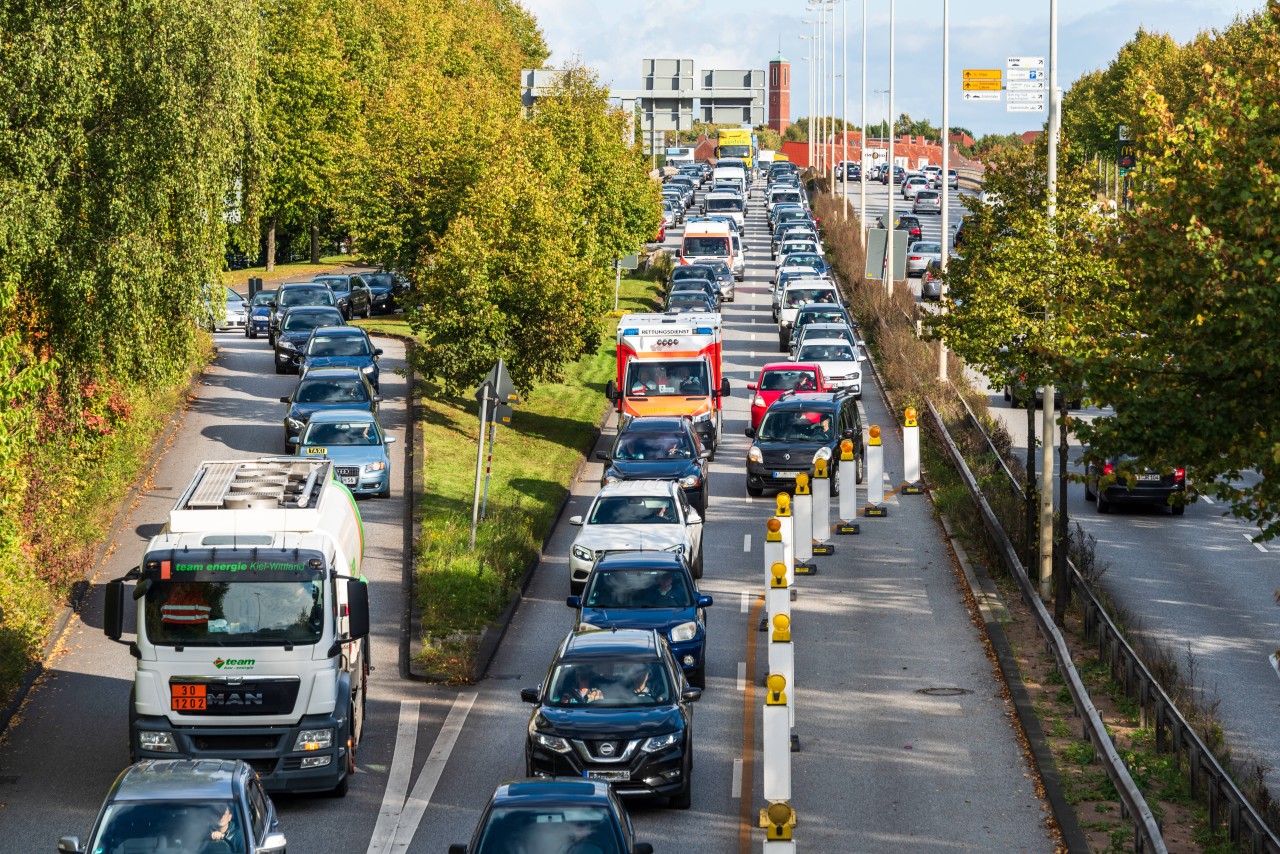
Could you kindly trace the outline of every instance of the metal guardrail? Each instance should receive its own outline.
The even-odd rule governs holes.
[[[1280,839],[1235,783],[1124,637],[1075,565],[1068,561],[1073,593],[1079,597],[1083,608],[1086,640],[1095,642],[1101,656],[1107,661],[1112,678],[1139,707],[1143,725],[1154,722],[1155,745],[1158,752],[1174,752],[1184,762],[1193,796],[1206,795],[1209,809],[1209,825],[1214,828],[1222,827],[1225,810],[1228,841],[1255,853],[1280,854]],[[996,449],[985,429],[960,394],[960,399],[971,423],[980,433],[1001,464],[1012,488],[1020,495],[1026,494]],[[1016,550],[1003,555],[1027,596],[1025,569],[1017,559]],[[982,496],[984,521],[999,526],[993,515],[987,520],[989,510]],[[942,425],[941,430],[949,449],[955,445]],[[993,533],[1002,546],[1008,539],[1001,528],[999,536]],[[963,470],[967,486],[973,480],[966,466]],[[930,403],[930,411],[941,426],[941,420]],[[1032,599],[1040,603],[1032,588]]]
[[[1072,662],[1069,648],[1040,599],[1021,562],[1011,541],[1000,524],[981,489],[932,402],[926,399],[926,405],[954,463],[979,510],[987,530],[997,545],[1002,558],[1019,585],[1024,600],[1030,608],[1041,634],[1048,640],[1061,674],[1084,725],[1084,731],[1120,798],[1124,817],[1132,819],[1135,832],[1135,851],[1168,854],[1158,823],[1107,733],[1105,726]]]

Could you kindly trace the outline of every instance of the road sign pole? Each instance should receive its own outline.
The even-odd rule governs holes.
[[[496,440],[496,433],[497,421],[495,418],[489,425],[488,453],[486,457],[484,485],[480,514],[480,519],[483,520],[487,518],[487,501],[490,483],[493,451],[493,446]]]
[[[949,94],[950,90],[949,61],[949,0],[943,0],[943,46],[942,55],[943,77],[942,129],[941,198],[941,239],[940,272],[945,273],[948,257],[950,252],[949,215],[950,192],[949,187]],[[938,380],[945,382],[948,377],[946,341],[940,335],[937,344]],[[945,312],[945,284],[939,284],[939,300],[940,312]]]
[[[616,276],[615,283],[615,291],[614,312],[618,311],[621,274],[622,264],[620,259],[615,260],[615,272]]]
[[[487,384],[481,387],[480,404],[480,426],[476,465],[476,476],[473,503],[473,511],[469,545],[470,550],[474,551],[479,514],[482,466],[484,457],[486,428],[488,422],[489,388]]]

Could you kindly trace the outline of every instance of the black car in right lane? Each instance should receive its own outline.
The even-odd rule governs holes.
[[[1087,463],[1085,485],[1085,500],[1096,501],[1099,513],[1109,513],[1116,504],[1144,504],[1159,507],[1170,507],[1172,515],[1183,515],[1185,511],[1186,469],[1181,467],[1157,469],[1145,466],[1134,456],[1117,456]]]
[[[855,397],[850,390],[829,393],[804,393],[786,392],[767,408],[758,429],[746,428],[746,435],[754,439],[747,456],[746,489],[750,496],[760,496],[765,488],[794,489],[796,475],[802,472],[812,476],[817,458],[826,459],[831,467],[831,496],[837,496],[841,488],[841,478],[839,445],[846,439],[852,440],[856,464],[856,482],[863,482],[866,453],[861,420]]]
[[[536,706],[528,725],[525,768],[529,777],[575,776],[609,782],[622,797],[667,797],[672,808],[687,809],[691,805],[692,737],[692,704],[703,692],[687,683],[666,642],[656,631],[633,629],[603,630],[574,630],[561,644],[541,686],[521,690],[521,699]]]

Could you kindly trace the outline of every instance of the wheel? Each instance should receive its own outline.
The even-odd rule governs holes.
[[[688,810],[691,806],[692,785],[690,777],[691,767],[691,762],[686,762],[684,786],[679,794],[669,797],[669,804],[670,808],[680,810]]]
[[[789,339],[785,337],[779,336],[779,352],[788,352],[788,347]]]
[[[380,499],[389,499],[391,496],[391,490],[389,482],[386,488],[376,493],[376,497]]]
[[[1086,501],[1096,501],[1096,495],[1088,480],[1085,480],[1084,485],[1084,496]]]
[[[1173,515],[1178,516],[1184,515],[1185,509],[1185,505],[1181,504],[1175,504],[1171,507]]]
[[[364,319],[369,319],[372,315],[372,303],[370,302],[366,304],[363,316]]]
[[[286,372],[284,368],[278,360],[276,360],[275,365],[275,374],[283,374]]]
[[[840,490],[840,475],[841,465],[838,461],[830,470],[830,493],[831,497],[838,497]]]
[[[856,460],[856,482],[860,484],[864,482],[865,476],[864,463],[866,456],[866,450],[864,446],[862,455]]]
[[[690,672],[686,675],[687,680],[691,686],[699,688],[705,689],[706,683],[705,665]]]
[[[1110,513],[1112,508],[1111,503],[1104,498],[1100,492],[1096,498],[1098,512],[1103,514]]]
[[[252,339],[256,339],[258,336],[255,327],[249,326],[246,330],[246,337]]]
[[[700,548],[697,558],[692,567],[692,574],[695,579],[701,579],[703,576],[703,553]]]
[[[749,496],[754,497],[759,497],[763,495],[763,487],[755,487],[748,483],[746,487],[746,490]]]
[[[1005,386],[1003,390],[1003,399],[1007,402],[1012,402],[1012,395],[1009,387]]]

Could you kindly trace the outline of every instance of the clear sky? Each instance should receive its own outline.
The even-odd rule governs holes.
[[[803,22],[817,18],[803,0],[665,0],[521,0],[537,18],[552,52],[552,66],[575,59],[598,71],[603,81],[619,89],[638,89],[643,58],[692,58],[696,72],[713,69],[763,69],[779,52],[792,63],[791,118],[807,115],[809,80],[805,61],[814,25]],[[1014,2],[1010,0],[952,0],[950,7],[951,125],[968,127],[977,135],[1039,129],[1048,114],[1006,113],[1004,103],[966,103],[961,99],[960,72],[966,68],[1003,68],[1007,56],[1048,56],[1049,2]],[[1139,28],[1167,33],[1183,43],[1205,29],[1221,29],[1237,17],[1265,7],[1262,0],[1059,0],[1059,85],[1065,89],[1084,72],[1104,67]],[[942,0],[896,0],[896,56],[894,111],[941,122]],[[889,87],[889,0],[867,0],[867,120],[874,123],[886,115],[887,96],[876,92]],[[863,1],[848,0],[848,110],[851,122],[858,122],[862,81],[861,32]],[[837,57],[844,52],[838,40],[844,3],[836,3]]]

